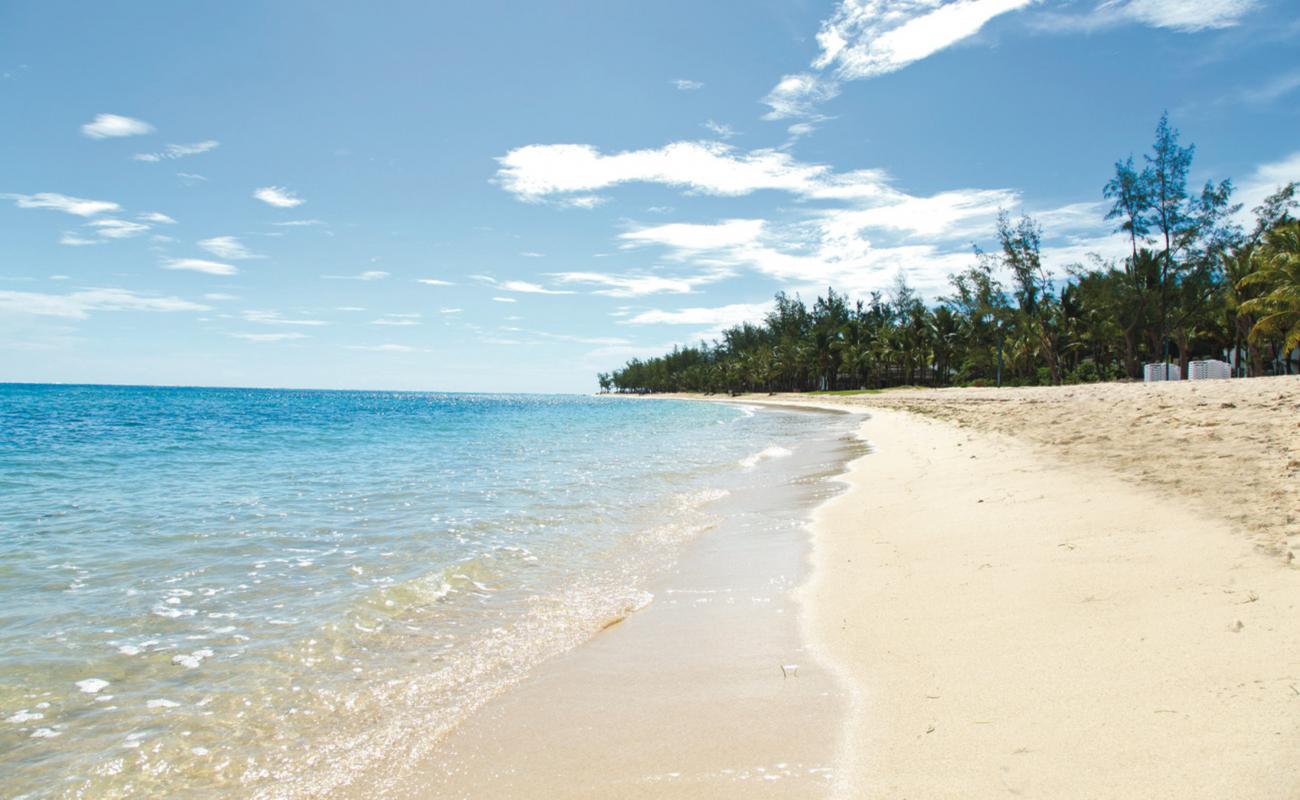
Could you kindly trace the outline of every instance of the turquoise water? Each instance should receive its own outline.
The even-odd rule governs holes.
[[[393,773],[425,754],[438,737],[541,660],[586,640],[604,625],[651,601],[644,584],[670,565],[678,547],[709,524],[708,505],[760,458],[779,458],[827,418],[711,404],[610,398],[161,388],[0,385],[0,768],[5,796],[244,795],[290,797],[329,793],[367,776]]]

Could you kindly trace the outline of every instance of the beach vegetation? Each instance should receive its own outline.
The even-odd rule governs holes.
[[[1208,181],[1197,189],[1188,185],[1196,146],[1181,144],[1179,131],[1162,114],[1148,154],[1118,159],[1100,194],[1110,203],[1105,217],[1128,242],[1126,256],[1108,259],[1093,255],[1055,275],[1044,266],[1042,224],[1030,215],[998,214],[991,252],[974,246],[970,266],[950,275],[948,292],[928,304],[900,271],[889,288],[855,300],[831,287],[810,303],[780,291],[764,319],[727,328],[714,341],[676,348],[660,357],[630,360],[622,368],[597,376],[603,392],[792,392],[852,393],[906,386],[1054,385],[1140,379],[1145,362],[1177,363],[1185,376],[1191,359],[1220,358],[1231,362],[1238,377],[1290,372],[1288,354],[1300,345],[1300,224],[1295,220],[1296,183],[1285,184],[1254,209],[1254,228],[1243,231],[1231,180]]]

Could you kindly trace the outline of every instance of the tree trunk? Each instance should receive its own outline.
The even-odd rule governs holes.
[[[1124,329],[1123,333],[1125,345],[1124,359],[1125,361],[1125,368],[1129,378],[1136,380],[1140,375],[1140,370],[1137,353],[1137,345],[1136,324],[1134,326]]]

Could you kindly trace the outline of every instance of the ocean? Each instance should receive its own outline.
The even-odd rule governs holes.
[[[299,797],[330,793],[373,775],[395,775],[428,755],[440,737],[543,660],[571,649],[654,600],[646,586],[671,567],[681,548],[716,522],[716,505],[757,469],[773,469],[807,442],[848,435],[848,420],[735,405],[604,397],[29,385],[0,385],[0,772],[6,797],[230,796]]]

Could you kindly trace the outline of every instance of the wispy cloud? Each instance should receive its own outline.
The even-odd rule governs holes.
[[[603,287],[593,290],[591,294],[622,298],[629,298],[660,294],[689,294],[699,287],[728,277],[732,273],[725,271],[716,271],[706,275],[678,278],[649,275],[617,275],[593,272],[572,272],[554,273],[551,277],[561,284],[582,284]]]
[[[382,317],[371,321],[372,325],[405,327],[422,325],[420,313],[391,313],[386,314]]]
[[[219,258],[235,260],[243,260],[263,258],[263,256],[249,250],[237,237],[227,235],[210,238],[198,241],[196,245]]]
[[[1221,29],[1238,25],[1242,17],[1258,6],[1257,0],[1131,0],[1121,6],[1121,13],[1134,20],[1156,27],[1168,28],[1184,32],[1195,32],[1208,29]],[[1115,3],[1103,5],[1121,5]]]
[[[501,282],[497,285],[499,289],[512,292],[523,293],[553,295],[563,295],[574,294],[570,291],[549,289],[538,284],[530,282],[518,280],[509,280]]]
[[[0,194],[2,198],[14,200],[17,207],[28,209],[44,208],[84,217],[89,217],[103,213],[121,211],[121,206],[115,202],[86,199],[68,196],[57,193],[40,193],[28,195],[8,193]]]
[[[165,214],[158,212],[148,212],[137,215],[137,219],[147,222],[157,224],[176,224],[176,220]]]
[[[1267,104],[1277,100],[1291,93],[1300,87],[1300,70],[1278,75],[1259,85],[1248,88],[1240,92],[1239,96],[1242,101],[1251,104]]]
[[[390,277],[390,273],[385,271],[375,270],[369,270],[353,275],[325,275],[321,278],[332,280],[348,280],[367,281],[365,282],[380,280]]]
[[[220,143],[215,140],[206,140],[189,144],[169,144],[160,152],[137,154],[133,156],[134,160],[146,162],[159,162],[165,160],[172,160],[208,152],[218,147]]]
[[[253,323],[269,325],[302,326],[314,327],[327,325],[327,321],[312,319],[286,319],[279,312],[271,310],[250,310],[244,312],[242,316],[246,320]]]
[[[399,344],[388,343],[370,346],[356,345],[348,345],[347,349],[359,351],[402,353],[418,352],[418,348]]]
[[[1255,0],[1104,0],[1085,12],[1047,12],[1039,15],[1034,24],[1038,29],[1061,32],[1092,31],[1127,24],[1140,24],[1187,33],[1223,29],[1237,26],[1245,16],[1261,5]]]
[[[309,338],[304,334],[296,332],[288,332],[284,333],[234,333],[228,334],[229,336],[251,342],[260,343],[269,343],[285,341],[299,340]]]
[[[298,197],[295,192],[279,186],[268,186],[256,189],[253,194],[255,198],[267,204],[280,208],[294,208],[301,205],[306,201]]]
[[[304,220],[296,220],[273,222],[271,224],[276,226],[293,227],[324,226],[325,222],[315,219],[306,219]]]
[[[720,123],[711,119],[702,123],[702,127],[719,137],[723,139],[729,139],[739,134],[731,125]]]
[[[672,85],[679,90],[684,91],[695,91],[704,88],[704,83],[694,80],[680,78],[670,81]]]
[[[976,34],[984,25],[997,16],[1032,5],[1037,0],[955,0],[937,3],[932,0],[842,0],[835,14],[824,22],[816,38],[822,51],[812,65],[818,69],[832,69],[841,81],[869,78],[893,72],[932,55]]]
[[[495,296],[491,298],[493,302],[504,303],[516,303],[517,299],[515,298],[499,296]]]
[[[91,239],[83,237],[79,233],[71,231],[65,231],[61,236],[59,243],[66,246],[91,246],[105,243],[102,239]]]
[[[770,109],[764,118],[770,120],[805,118],[810,120],[788,130],[793,137],[806,135],[813,130],[812,122],[824,119],[815,109],[840,93],[840,82],[871,78],[894,72],[937,53],[973,36],[995,17],[1033,5],[1038,0],[840,0],[834,14],[823,22],[817,36],[820,52],[811,65],[813,71],[785,75],[762,100]]]
[[[586,337],[577,335],[556,333],[541,331],[520,331],[545,339],[561,342],[591,345],[610,346],[626,345],[630,343],[628,339],[620,337]],[[517,329],[504,329],[508,330],[519,330]]]
[[[434,286],[451,286],[456,284],[442,279],[430,278],[423,278],[421,279],[416,279],[416,282],[427,285]]]
[[[207,311],[210,307],[170,296],[161,297],[147,295],[124,289],[93,288],[65,294],[53,294],[22,292],[0,291],[0,312],[6,312],[77,319],[86,319],[94,311],[136,311],[159,312]]]
[[[111,239],[119,239],[132,238],[150,230],[150,226],[146,224],[113,218],[92,220],[87,225],[94,228],[100,236]]]
[[[86,137],[96,139],[123,137],[152,133],[155,129],[149,123],[129,117],[113,114],[98,114],[94,120],[81,126],[81,132]]]
[[[784,76],[762,100],[770,109],[763,119],[774,120],[814,115],[814,109],[819,105],[837,96],[840,88],[836,82],[811,73],[798,73]]]
[[[173,270],[195,271],[213,275],[226,276],[237,274],[238,270],[235,266],[213,261],[191,258],[181,258],[179,259],[170,259],[163,262],[163,268]]]

